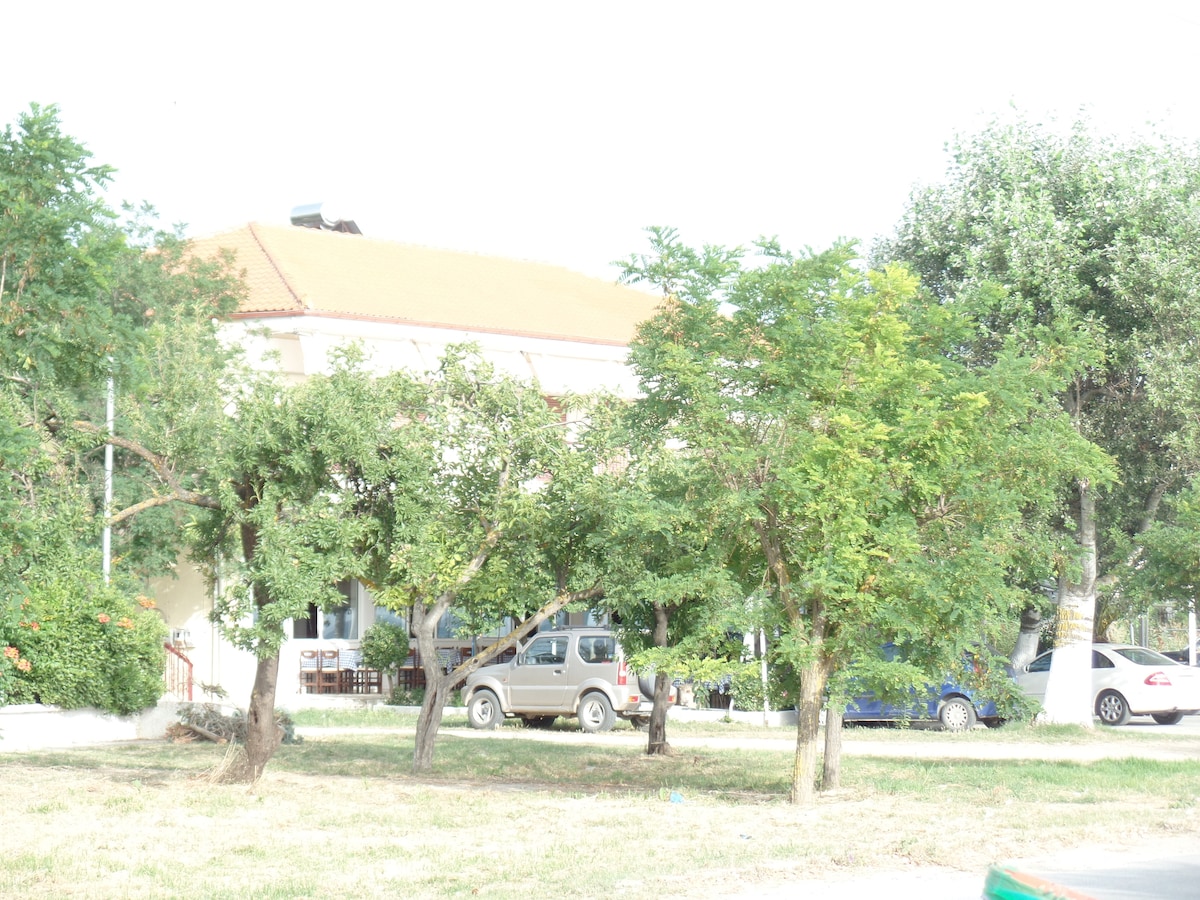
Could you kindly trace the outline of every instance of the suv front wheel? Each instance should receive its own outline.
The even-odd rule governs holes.
[[[474,694],[468,704],[467,713],[469,724],[475,729],[495,729],[502,721],[504,717],[498,698],[489,690],[480,690]]]
[[[588,733],[604,732],[610,730],[615,723],[616,716],[609,700],[603,693],[594,691],[585,695],[580,701],[578,714],[581,730]]]

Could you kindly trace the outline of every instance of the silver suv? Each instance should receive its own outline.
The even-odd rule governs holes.
[[[638,726],[646,724],[652,708],[652,697],[643,691],[636,675],[627,668],[614,634],[603,628],[575,628],[537,633],[510,662],[482,667],[467,677],[462,693],[471,727],[487,730],[498,726],[505,717],[520,717],[530,727],[548,727],[557,716],[578,716],[581,729],[588,733],[611,730],[618,716],[631,720]]]

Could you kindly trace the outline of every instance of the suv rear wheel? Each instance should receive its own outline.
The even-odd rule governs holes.
[[[581,730],[588,733],[604,732],[610,730],[615,723],[616,716],[608,699],[603,693],[593,691],[585,695],[580,701],[578,714]]]
[[[502,721],[504,717],[498,698],[489,690],[480,690],[473,695],[468,705],[467,712],[469,724],[475,729],[495,729]]]

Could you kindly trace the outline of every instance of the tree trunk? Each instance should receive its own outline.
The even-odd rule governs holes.
[[[666,722],[668,714],[671,677],[667,673],[657,672],[655,679],[653,706],[650,719],[647,755],[670,755],[673,751],[666,739]]]
[[[418,601],[411,607],[411,629],[416,638],[426,682],[425,695],[418,721],[415,741],[413,768],[414,773],[428,772],[432,767],[436,738],[446,704],[456,688],[477,668],[500,653],[502,649],[536,630],[539,624],[572,602],[595,599],[604,595],[598,584],[586,589],[558,595],[506,637],[457,666],[451,674],[445,672],[437,655],[435,636],[437,622],[449,607],[454,595],[450,593],[442,595],[430,607]]]
[[[425,692],[416,730],[413,764],[414,773],[428,772],[432,767],[436,739],[442,718],[445,702],[450,693],[450,679],[443,669],[437,651],[435,640],[437,622],[443,612],[441,603],[435,603],[433,610],[428,610],[420,603],[413,605],[412,615],[413,625],[412,629],[417,639],[418,649],[425,678]]]
[[[426,684],[425,693],[416,729],[413,766],[414,775],[431,771],[433,762],[436,739],[447,700],[451,697],[454,677],[438,670],[433,675],[426,664]]]
[[[1010,658],[1010,663],[1014,669],[1019,671],[1037,655],[1037,649],[1041,630],[1042,616],[1040,609],[1031,603],[1022,612],[1020,620],[1020,630]]]
[[[267,764],[276,752],[282,741],[282,731],[276,723],[275,706],[279,664],[279,654],[257,660],[256,675],[247,712],[246,767],[244,778],[236,777],[231,780],[253,783],[261,777]]]
[[[656,673],[647,749],[647,755],[667,755],[672,752],[666,737],[666,725],[670,688],[670,676],[663,672]],[[652,637],[655,647],[666,647],[668,639],[668,627],[670,610],[661,603],[653,603],[653,610],[655,625]]]
[[[825,738],[821,785],[821,791],[827,791],[834,790],[840,786],[840,757],[842,745],[843,729],[843,716],[840,710],[836,711],[831,708],[826,710]]]
[[[271,656],[257,658],[255,678],[247,710],[247,734],[243,760],[240,765],[236,763],[225,772],[225,779],[234,782],[255,783],[262,775],[266,766],[281,744],[283,731],[276,725],[275,710],[279,663],[279,653],[277,649]],[[244,559],[248,562],[254,560],[259,540],[258,531],[250,524],[241,524],[240,537]],[[257,583],[252,587],[255,604],[260,611],[268,606],[270,599],[263,585]]]
[[[1079,527],[1077,539],[1080,552],[1081,577],[1078,582],[1069,582],[1066,576],[1060,578],[1054,654],[1048,678],[1042,713],[1038,720],[1055,724],[1076,724],[1088,728],[1093,727],[1091,667],[1091,648],[1096,592],[1097,567],[1095,501],[1088,484],[1082,481],[1079,491]]]
[[[818,658],[800,667],[800,697],[797,706],[797,743],[790,800],[794,805],[809,805],[815,800],[816,767],[820,712],[824,704],[824,695],[829,666],[823,659]]]

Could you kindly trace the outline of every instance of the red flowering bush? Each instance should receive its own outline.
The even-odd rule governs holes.
[[[63,578],[28,585],[28,596],[10,616],[0,616],[0,646],[5,648],[0,661],[0,705],[23,703],[51,704],[66,708],[94,707],[116,713],[130,713],[153,705],[163,691],[166,627],[150,600],[99,584]]]

